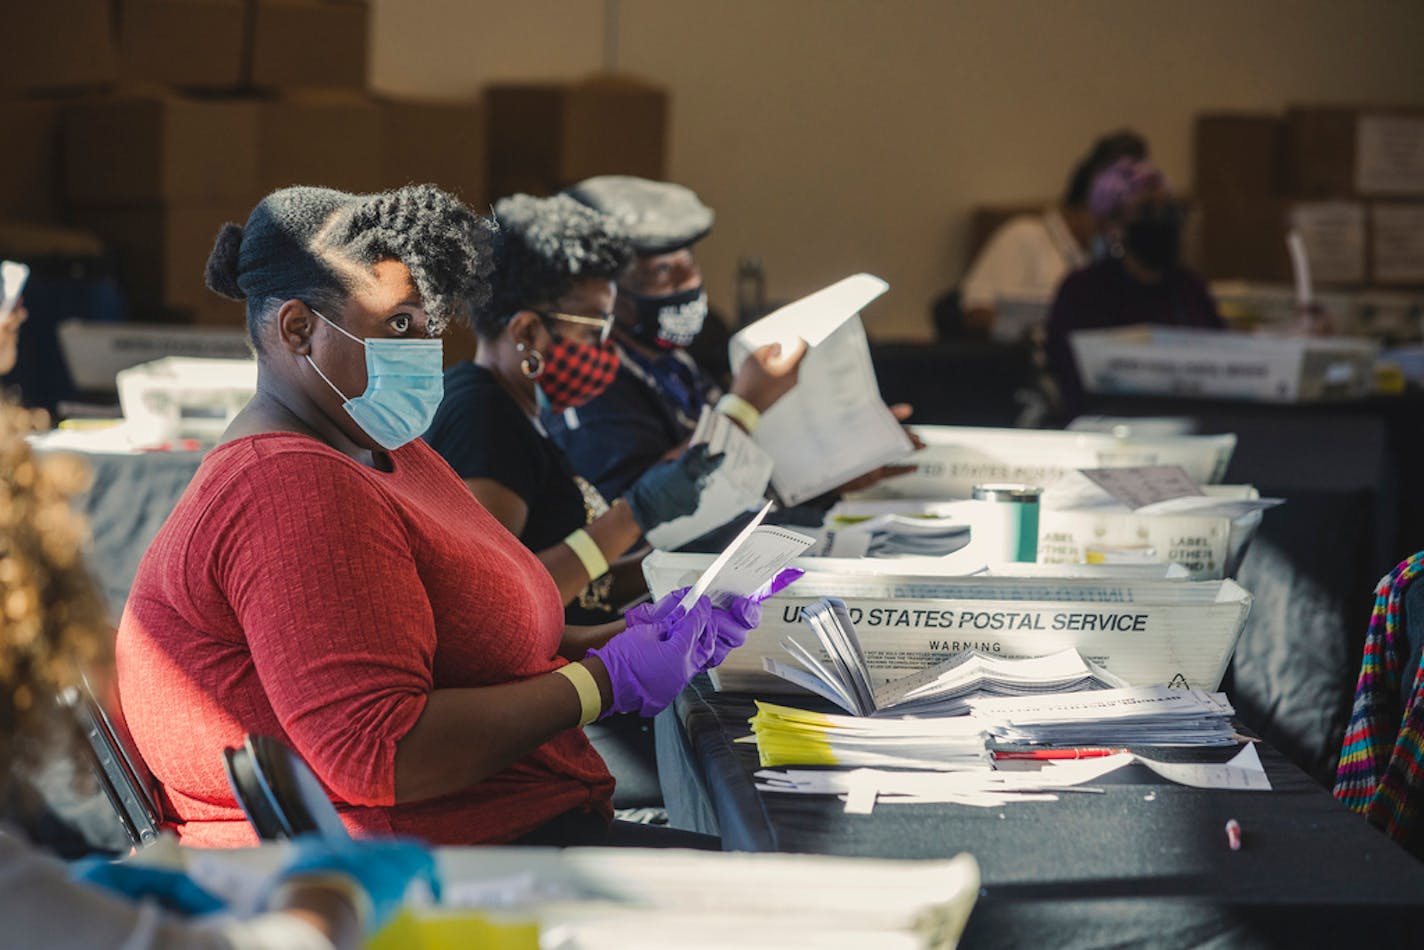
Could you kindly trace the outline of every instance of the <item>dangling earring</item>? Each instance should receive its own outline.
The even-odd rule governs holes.
[[[538,379],[544,371],[546,362],[542,354],[537,350],[533,350],[520,362],[520,369],[525,378],[532,380]],[[522,352],[526,349],[526,345],[522,342],[516,345],[517,351]]]

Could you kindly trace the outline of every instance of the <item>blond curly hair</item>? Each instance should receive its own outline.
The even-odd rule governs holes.
[[[0,402],[0,769],[4,769],[0,783],[14,782],[51,749],[56,736],[73,740],[73,729],[57,729],[56,697],[79,680],[83,667],[107,659],[112,643],[106,606],[83,560],[89,534],[84,519],[70,507],[70,499],[87,486],[89,474],[83,463],[73,456],[36,456],[24,438],[40,426],[42,417],[6,402]]]

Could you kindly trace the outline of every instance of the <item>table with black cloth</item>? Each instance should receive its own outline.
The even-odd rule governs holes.
[[[75,507],[89,521],[93,542],[88,561],[117,623],[143,555],[190,482],[205,453],[197,451],[156,451],[127,454],[109,453],[78,453],[93,473],[90,488],[75,500]]]
[[[1424,908],[1424,867],[1332,797],[1263,742],[1258,748],[1274,789],[1268,793],[1193,789],[1162,782],[1140,765],[1110,775],[1103,794],[1063,793],[1059,800],[986,808],[945,804],[881,805],[870,815],[847,815],[835,797],[757,792],[752,774],[759,768],[755,745],[733,741],[749,733],[752,697],[716,693],[702,676],[658,722],[660,766],[673,823],[722,834],[725,849],[909,858],[942,858],[969,851],[980,863],[985,886],[963,942],[963,947],[1238,946],[1346,946],[1367,936],[1371,946],[1418,945]],[[1240,852],[1229,851],[1223,825],[1232,817],[1242,824],[1244,844]],[[1220,749],[1190,753],[1221,756]]]
[[[1419,438],[1424,392],[1411,391],[1403,395],[1326,403],[1279,405],[1204,399],[1090,396],[1085,412],[1116,416],[1166,416],[1186,418],[1197,434],[1235,433],[1239,440],[1224,481],[1257,485],[1263,495],[1286,498],[1285,505],[1267,512],[1236,578],[1256,598],[1224,684],[1242,719],[1322,784],[1332,784],[1341,739],[1349,715],[1375,583],[1401,559],[1424,546],[1424,496],[1408,490],[1417,472],[1424,471],[1424,441]]]

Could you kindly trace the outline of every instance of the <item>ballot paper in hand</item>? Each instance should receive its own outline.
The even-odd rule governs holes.
[[[689,589],[679,603],[688,610],[705,594],[715,607],[725,607],[736,597],[750,595],[771,582],[777,574],[811,546],[816,539],[789,529],[761,524],[772,504],[768,501],[756,516],[712,563]]]
[[[722,456],[721,462],[709,475],[702,489],[697,509],[691,514],[661,524],[646,533],[648,542],[660,550],[673,550],[725,524],[743,512],[762,505],[772,470],[772,459],[737,424],[720,412],[705,406],[691,440],[692,445],[706,443],[710,457]]]
[[[902,427],[882,401],[859,311],[889,288],[883,280],[867,274],[857,274],[780,309],[735,334],[730,344],[730,363],[735,369],[758,348],[773,343],[793,347],[800,338],[810,347],[799,368],[797,385],[764,413],[753,438],[773,459],[772,485],[785,505],[796,505],[910,453],[913,446]]]
[[[823,663],[813,651],[791,637],[782,644],[800,665],[799,669],[767,656],[763,661],[766,671],[820,695],[856,716],[959,716],[969,712],[969,699],[993,696],[1026,696],[1124,687],[1126,683],[1083,658],[1072,648],[1042,657],[1015,659],[986,656],[968,650],[907,676],[872,687],[870,671],[844,601],[826,597],[804,610],[803,621],[815,632],[829,663]]]

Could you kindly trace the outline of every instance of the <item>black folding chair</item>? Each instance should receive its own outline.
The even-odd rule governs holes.
[[[314,833],[330,839],[349,839],[349,835],[335,808],[312,771],[301,758],[279,741],[263,736],[248,734],[241,748],[227,748],[224,753],[225,768],[234,795],[261,840],[276,840]]]
[[[154,792],[155,782],[135,747],[117,705],[107,708],[97,700],[87,678],[81,678],[80,684],[66,691],[60,703],[69,709],[85,739],[92,770],[132,845],[140,849],[156,841],[161,831],[162,820]]]

